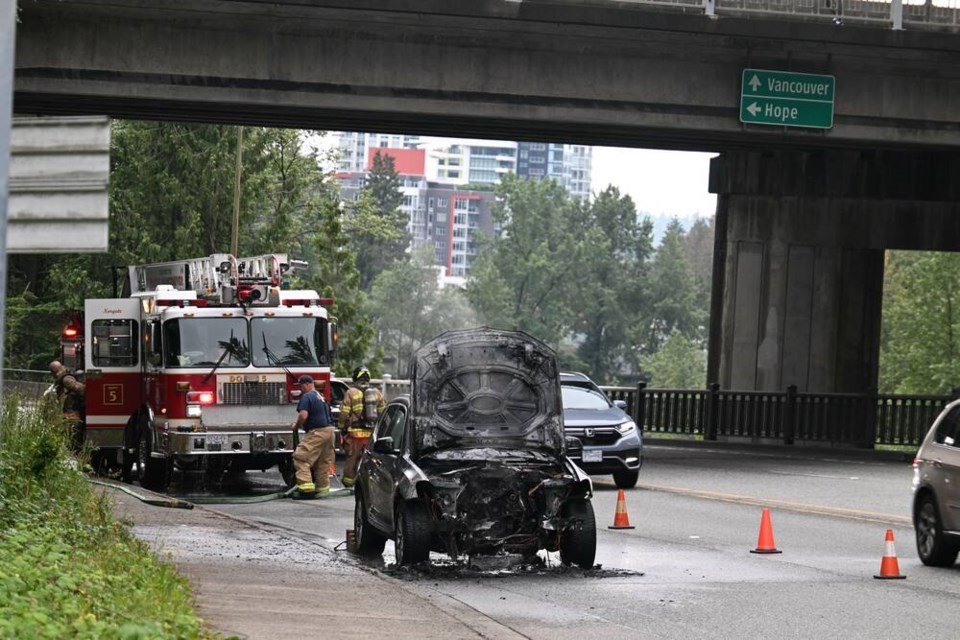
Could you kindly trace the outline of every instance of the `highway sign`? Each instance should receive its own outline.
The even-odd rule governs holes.
[[[756,69],[743,69],[740,109],[740,122],[754,124],[827,129],[833,127],[835,76],[808,74]]]

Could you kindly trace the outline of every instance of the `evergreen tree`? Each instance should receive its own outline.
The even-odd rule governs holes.
[[[378,274],[389,268],[398,261],[406,259],[406,252],[410,244],[410,237],[407,231],[408,220],[406,214],[399,208],[404,198],[400,190],[401,182],[396,170],[393,157],[377,151],[373,157],[371,169],[360,199],[351,210],[352,216],[348,230],[357,258],[357,265],[360,272],[360,287],[367,291]]]
[[[621,370],[631,347],[630,334],[638,319],[638,312],[647,294],[647,262],[652,252],[652,225],[648,219],[639,220],[633,202],[629,196],[621,195],[617,187],[610,186],[598,194],[590,208],[590,221],[602,235],[602,241],[592,247],[584,264],[588,272],[588,294],[591,304],[581,305],[576,331],[584,337],[577,349],[577,357],[592,378],[602,382],[612,382]]]

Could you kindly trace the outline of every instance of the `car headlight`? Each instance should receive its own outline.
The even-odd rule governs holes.
[[[625,435],[632,432],[636,430],[636,426],[635,421],[629,420],[621,424],[616,427],[617,431],[622,435]]]

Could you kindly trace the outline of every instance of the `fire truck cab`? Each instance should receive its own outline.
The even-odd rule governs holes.
[[[129,267],[125,298],[86,300],[80,335],[63,339],[63,354],[79,352],[85,372],[85,434],[99,459],[120,467],[125,478],[131,478],[134,461],[137,479],[146,489],[165,490],[174,468],[216,471],[279,468],[288,484],[295,482],[291,458],[296,437],[291,428],[300,391],[296,381],[300,374],[312,375],[320,392],[330,401],[330,375],[338,339],[336,322],[327,315],[331,300],[324,300],[313,290],[283,290],[284,277],[297,265],[281,254],[243,258],[219,253],[202,259]]]

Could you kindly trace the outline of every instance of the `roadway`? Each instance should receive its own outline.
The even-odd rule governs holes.
[[[610,530],[617,501],[617,489],[607,478],[595,477],[595,507],[598,525],[598,568],[588,571],[562,567],[555,556],[546,556],[541,567],[470,569],[434,553],[430,571],[397,568],[389,542],[383,560],[367,564],[342,553],[345,530],[352,527],[353,498],[216,505],[212,508],[282,531],[294,532],[337,552],[343,562],[402,580],[406,589],[434,604],[443,603],[477,612],[495,625],[497,637],[580,638],[588,634],[604,638],[833,637],[860,638],[913,637],[926,634],[951,635],[956,625],[955,604],[960,592],[958,569],[928,569],[917,560],[910,518],[910,464],[837,454],[794,455],[745,449],[659,446],[648,446],[639,486],[626,492],[628,515],[635,530]],[[887,528],[893,529],[903,580],[875,581],[884,549],[884,535]],[[757,544],[762,505],[770,507],[778,555],[749,554]],[[269,474],[247,473],[243,481],[262,489],[280,481]]]

